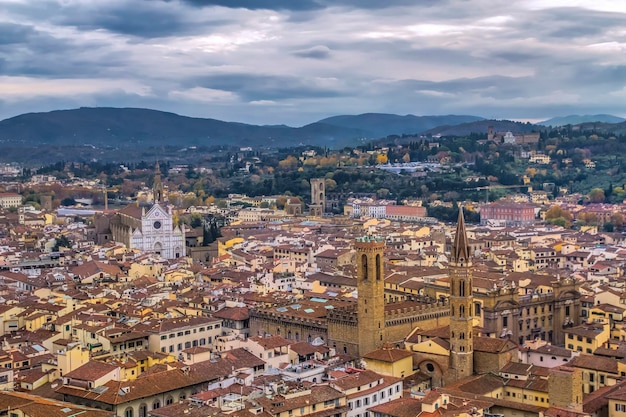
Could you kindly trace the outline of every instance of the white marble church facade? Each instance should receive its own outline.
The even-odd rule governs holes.
[[[184,230],[177,226],[174,226],[171,208],[163,206],[157,202],[147,211],[143,210],[141,217],[141,226],[132,232],[130,242],[130,247],[138,249],[145,252],[156,253],[167,259],[174,259],[180,257],[185,256],[185,237]]]

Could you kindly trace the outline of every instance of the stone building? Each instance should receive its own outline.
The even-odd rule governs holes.
[[[145,252],[156,253],[167,259],[172,259],[185,256],[185,236],[184,229],[174,224],[173,219],[172,207],[164,201],[163,186],[160,176],[160,170],[157,162],[153,188],[153,204],[149,206],[142,206],[138,204],[131,204],[111,215],[107,213],[101,215],[97,215],[94,222],[96,227],[96,241],[100,244],[110,240],[123,244],[129,248],[135,248]]]
[[[530,340],[539,339],[561,346],[564,342],[565,329],[580,324],[581,308],[579,285],[573,278],[552,277],[548,275],[534,275],[527,273],[509,274],[511,279],[508,284],[487,288],[473,289],[473,304],[475,324],[480,325],[485,334],[501,338],[507,338],[519,344]],[[449,284],[438,281],[426,284],[422,293],[434,299],[445,298],[450,294]],[[520,288],[514,283],[516,278],[537,281],[534,287]]]
[[[324,178],[313,178],[310,180],[311,192],[311,203],[309,207],[310,214],[314,216],[322,216],[325,210],[326,205],[325,186],[325,182]]]
[[[399,346],[411,331],[417,327],[424,329],[431,329],[449,324],[449,309],[446,302],[434,302],[426,297],[412,296],[411,299],[395,303],[385,303],[383,257],[385,242],[379,237],[363,237],[355,241],[357,265],[357,288],[359,296],[357,301],[333,300],[317,297],[284,303],[278,306],[253,309],[250,313],[250,334],[280,334],[288,339],[303,340],[314,340],[319,337],[339,352],[359,357],[373,350],[380,349],[385,341]]]
[[[460,208],[457,228],[450,258],[449,268],[450,294],[449,300],[450,306],[450,344],[449,367],[446,377],[451,380],[455,380],[472,375],[474,370],[474,358],[472,333],[474,322],[474,312],[472,273],[472,265],[462,209]]]

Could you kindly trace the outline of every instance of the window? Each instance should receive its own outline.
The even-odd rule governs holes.
[[[191,331],[189,330],[187,330],[183,333],[186,335],[190,335],[191,333]]]
[[[503,316],[502,319],[502,323],[503,327],[508,327],[508,318],[507,316]]]
[[[615,410],[619,412],[626,412],[626,404],[615,404]]]
[[[160,408],[160,402],[161,401],[157,400],[153,403],[152,408],[152,409],[156,409]]]
[[[179,337],[183,336],[183,332],[178,332],[177,335]]]
[[[591,373],[589,375],[589,380],[590,382],[594,382],[594,375],[595,374]]]
[[[124,413],[124,417],[133,417],[133,408],[131,407],[129,407],[125,409]]]
[[[162,340],[166,340],[167,339],[167,335],[163,335],[159,338]]]

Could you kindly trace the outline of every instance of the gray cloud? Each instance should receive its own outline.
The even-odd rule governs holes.
[[[18,112],[94,105],[151,107],[184,114],[260,123],[304,124],[332,114],[371,112],[392,112],[404,114],[469,113],[486,117],[543,118],[566,113],[603,112],[626,116],[626,70],[622,59],[626,46],[626,35],[623,31],[624,7],[590,4],[586,8],[550,6],[553,1],[463,0],[430,1],[400,0],[113,0],[105,1],[17,0],[4,4],[0,24],[0,117],[12,116]]]
[[[322,9],[335,6],[354,8],[373,9],[381,9],[391,7],[409,5],[415,5],[415,0],[388,0],[384,1],[376,0],[183,0],[189,4],[198,7],[202,7],[219,6],[231,8],[243,8],[253,10],[265,9],[272,10],[306,11]],[[443,4],[436,0],[425,0],[421,2],[424,5]]]
[[[330,50],[327,46],[321,45],[317,45],[312,47],[300,50],[293,52],[293,55],[304,58],[321,59],[325,59],[330,58]]]

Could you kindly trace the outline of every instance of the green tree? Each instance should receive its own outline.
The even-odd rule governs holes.
[[[589,198],[592,203],[601,203],[605,201],[605,193],[603,189],[599,188],[595,188],[591,190],[589,194]]]
[[[61,236],[55,239],[55,244],[52,249],[52,251],[57,252],[61,247],[65,248],[69,248],[68,249],[72,247],[72,243],[69,240],[65,235],[61,235]]]
[[[69,197],[61,200],[60,205],[63,206],[71,206],[76,205],[76,202],[74,198]]]
[[[550,208],[546,213],[545,218],[547,222],[553,224],[569,228],[572,225],[573,217],[571,213],[565,210],[560,207],[555,205]]]

